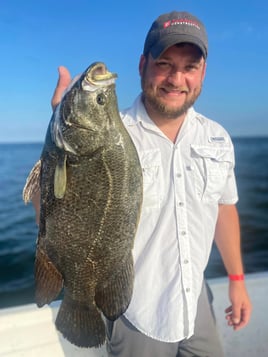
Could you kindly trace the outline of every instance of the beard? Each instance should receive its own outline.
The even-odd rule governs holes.
[[[156,93],[150,85],[146,83],[146,76],[143,75],[141,80],[142,94],[142,99],[145,106],[148,106],[155,112],[159,115],[163,116],[168,119],[176,119],[181,116],[185,114],[189,108],[193,105],[199,96],[201,92],[202,88],[202,84],[194,90],[192,94],[187,97],[185,101],[182,105],[176,107],[163,103]],[[175,88],[169,88],[172,89],[177,89]],[[189,92],[187,88],[188,94]]]

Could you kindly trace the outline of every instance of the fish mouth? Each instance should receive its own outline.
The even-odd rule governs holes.
[[[93,90],[91,91],[97,90],[98,87],[101,87],[110,85],[114,83],[116,78],[117,78],[117,74],[109,71],[108,70],[105,64],[101,62],[96,62],[91,65],[88,69],[85,78],[85,82],[84,89]]]

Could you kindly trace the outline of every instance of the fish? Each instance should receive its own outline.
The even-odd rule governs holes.
[[[26,204],[31,201],[36,193],[40,191],[40,214],[38,234],[36,245],[34,273],[35,277],[35,300],[38,307],[49,304],[61,294],[63,295],[55,322],[56,327],[69,342],[80,347],[99,347],[106,342],[105,319],[114,321],[126,311],[132,297],[134,280],[133,247],[140,216],[143,194],[142,170],[135,146],[120,117],[115,86],[116,74],[109,71],[103,62],[93,62],[66,91],[55,110],[49,123],[40,158],[29,174],[23,190],[23,198]]]

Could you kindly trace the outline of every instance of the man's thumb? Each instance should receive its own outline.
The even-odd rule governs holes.
[[[58,69],[59,76],[56,88],[55,89],[51,102],[52,108],[54,110],[58,103],[61,101],[62,95],[64,91],[69,85],[71,81],[71,76],[67,68],[63,66],[60,66]]]

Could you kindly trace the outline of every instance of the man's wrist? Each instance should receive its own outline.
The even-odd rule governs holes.
[[[245,279],[244,274],[228,274],[228,277],[230,281],[243,281]]]

